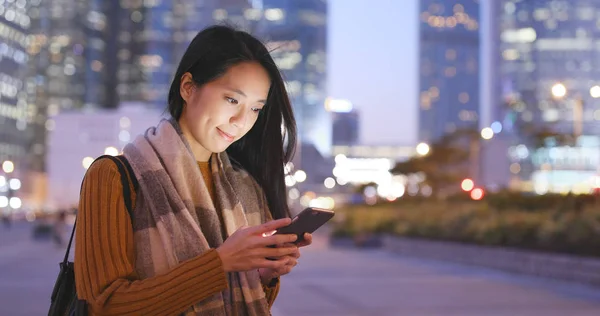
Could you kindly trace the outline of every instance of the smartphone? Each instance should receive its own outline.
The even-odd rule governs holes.
[[[334,215],[334,211],[318,208],[310,207],[305,209],[292,219],[291,225],[278,229],[274,234],[296,234],[298,238],[295,243],[298,243],[302,241],[305,233],[312,233],[331,219]]]

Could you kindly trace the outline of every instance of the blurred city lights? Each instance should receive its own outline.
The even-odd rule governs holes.
[[[123,117],[121,117],[119,121],[120,125],[120,126],[122,129],[126,129],[130,127],[131,126],[131,122],[129,118],[125,116]]]
[[[556,98],[561,98],[565,96],[567,92],[566,87],[561,83],[557,83],[552,86],[551,91],[552,95]]]
[[[296,181],[294,177],[290,175],[286,175],[288,176],[285,176],[285,182],[286,186],[291,187],[295,185],[296,183]]]
[[[473,190],[474,186],[474,182],[470,179],[466,178],[468,179],[464,179],[461,183],[461,186],[462,190],[467,191],[467,192]]]
[[[398,198],[402,197],[405,193],[406,189],[405,185],[403,183],[395,182],[393,182],[391,188],[391,195],[397,198]]]
[[[330,197],[318,197],[320,198],[313,199],[309,202],[309,206],[312,207],[327,209],[333,209],[335,206],[335,201]]]
[[[0,187],[2,187],[6,185],[6,178],[4,176],[0,176]]]
[[[594,98],[600,98],[600,86],[596,85],[591,88],[590,89],[590,95]]]
[[[9,201],[7,197],[5,196],[0,196],[0,208],[3,208],[8,206],[9,205]]]
[[[311,202],[312,199],[309,197],[305,195],[300,198],[300,204],[304,207],[308,207],[310,202]]]
[[[377,188],[377,194],[381,197],[385,197],[392,195],[390,194],[391,188],[388,187],[390,186],[385,185],[379,185]]]
[[[332,171],[332,173],[335,177],[339,177],[342,176],[342,169],[339,167],[334,167]]]
[[[491,127],[485,127],[487,128],[483,128],[481,132],[481,137],[486,140],[493,138],[494,132]]]
[[[14,170],[14,163],[12,161],[8,160],[2,164],[2,168],[5,173],[12,173]]]
[[[301,183],[305,181],[307,177],[306,173],[302,170],[299,170],[295,172],[294,176],[295,180],[299,183]]]
[[[353,110],[353,106],[351,102],[347,100],[337,99],[327,98],[325,101],[325,109],[330,112],[343,113],[348,113],[352,111]]]
[[[324,184],[326,188],[330,189],[334,187],[335,187],[336,183],[335,179],[329,177],[324,180]]]
[[[349,182],[344,178],[339,178],[339,176],[336,180],[339,185],[343,186],[347,184]]]
[[[364,196],[368,198],[373,197],[375,197],[377,193],[377,189],[376,188],[372,186],[369,186],[365,188],[363,192]]]
[[[502,124],[498,121],[494,121],[490,126],[493,132],[496,134],[500,133],[502,130]]]
[[[105,155],[116,156],[119,154],[119,150],[116,148],[112,146],[110,146],[106,148],[104,152]]]
[[[432,195],[433,191],[431,186],[426,185],[421,188],[421,194],[426,197],[428,197]]]
[[[21,187],[21,181],[19,179],[13,178],[15,179],[10,179],[9,184],[10,189],[13,190],[19,190]]]
[[[513,163],[510,165],[510,169],[511,173],[516,174],[517,174],[521,171],[521,167],[519,163]]]
[[[476,188],[472,190],[470,195],[473,200],[480,200],[483,198],[484,194],[484,193],[483,189],[479,188]]]
[[[599,188],[600,188],[600,176],[594,176],[591,181],[592,183],[592,188],[596,189]]]
[[[521,159],[525,159],[529,156],[529,152],[528,147],[523,144],[519,144],[521,145],[516,146],[516,150],[517,156]]]
[[[90,167],[94,160],[94,158],[88,156],[88,157],[83,158],[82,163],[83,168],[87,170]]]
[[[416,147],[416,151],[420,156],[424,156],[428,154],[430,150],[430,146],[428,144],[421,142]]]
[[[121,130],[118,137],[119,137],[119,140],[126,143],[127,142],[129,142],[131,137],[129,132],[125,130]]]
[[[312,191],[308,191],[303,194],[311,199],[317,198],[316,197],[316,193]]]
[[[10,197],[9,203],[10,207],[14,209],[19,209],[22,205],[21,199],[17,197],[12,197],[11,199]]]
[[[419,188],[418,184],[414,183],[410,183],[407,188],[407,192],[409,195],[410,196],[416,196],[419,192]]]
[[[290,173],[291,173],[291,172],[294,168],[294,164],[291,162],[289,162],[284,165],[284,171],[286,175]]]
[[[348,158],[343,154],[339,154],[335,156],[335,162],[339,164],[340,163],[341,163],[346,159]]]
[[[300,193],[298,189],[294,188],[293,188],[289,190],[288,195],[290,199],[295,200],[299,198],[300,197]]]
[[[26,215],[26,219],[28,222],[32,222],[35,221],[36,217],[35,213],[33,212],[27,212]]]

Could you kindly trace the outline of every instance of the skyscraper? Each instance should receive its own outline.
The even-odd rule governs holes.
[[[350,101],[328,98],[325,103],[325,108],[332,114],[332,142],[333,146],[348,146],[357,145],[359,141],[359,123],[360,116],[358,111],[354,109],[353,105]]]
[[[326,70],[327,2],[323,0],[294,1],[290,0],[262,0],[265,19],[261,20],[262,26],[257,30],[259,35],[268,41],[276,62],[283,72],[292,100],[300,134],[300,142],[313,145],[323,155],[329,155],[331,148],[331,118],[324,106],[326,96]],[[256,4],[262,1],[251,1]]]
[[[548,0],[526,1],[504,0],[495,2],[494,10],[495,26],[495,40],[498,44],[495,53],[496,66],[495,73],[494,118],[502,123],[504,132],[515,134],[517,141],[508,153],[513,161],[511,171],[525,184],[522,188],[542,193],[549,191],[565,192],[571,190],[585,192],[593,181],[600,163],[600,142],[597,136],[600,132],[600,59],[598,59],[600,34],[596,8],[600,5],[599,0],[552,1]],[[560,139],[556,137],[537,139],[542,132],[570,136],[574,136],[568,146],[560,143]]]
[[[532,1],[503,0],[497,2],[496,11],[497,27],[496,38],[499,45],[497,50],[499,87],[496,99],[502,102],[504,110],[495,112],[499,119],[506,120],[505,129],[512,130],[515,124],[528,123],[535,125],[551,126],[554,130],[565,133],[573,133],[574,121],[579,120],[583,122],[582,134],[596,134],[600,132],[600,111],[596,111],[596,98],[600,97],[600,83],[597,79],[600,74],[600,62],[596,56],[600,49],[596,47],[595,42],[600,39],[600,34],[595,15],[596,7],[600,5],[599,0],[584,0],[565,2],[544,0]],[[584,109],[579,109],[581,103]]]
[[[9,159],[15,162],[17,170],[27,170],[32,167],[37,170],[41,168],[35,159],[38,154],[43,154],[43,149],[33,145],[31,141],[38,126],[45,124],[45,119],[39,116],[34,100],[29,98],[28,92],[35,90],[35,78],[30,71],[29,65],[31,61],[28,54],[30,41],[29,34],[34,22],[29,16],[31,11],[36,11],[38,3],[34,1],[0,2],[0,127],[0,162]]]
[[[479,122],[479,11],[479,0],[463,0],[450,2],[438,0],[421,0],[420,5],[419,86],[420,98],[419,121],[419,141],[430,143],[436,141],[441,137],[446,134],[462,128],[478,128]]]

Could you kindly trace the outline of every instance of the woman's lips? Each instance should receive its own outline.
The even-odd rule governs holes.
[[[236,138],[234,136],[223,131],[218,128],[217,129],[220,135],[224,138],[229,142],[234,142],[232,141]]]

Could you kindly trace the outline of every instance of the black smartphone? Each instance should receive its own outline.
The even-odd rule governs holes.
[[[312,207],[308,207],[293,218],[291,224],[285,227],[278,229],[274,234],[295,234],[299,237],[295,243],[303,241],[304,233],[312,233],[328,221],[334,216],[334,212],[330,210]]]

